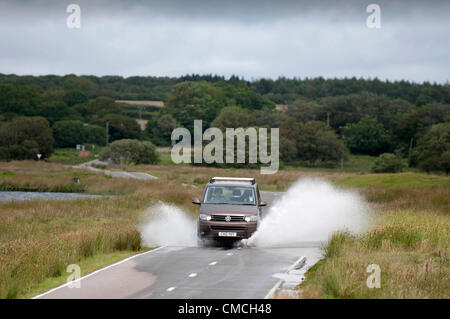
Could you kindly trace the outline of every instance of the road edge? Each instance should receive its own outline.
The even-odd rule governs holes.
[[[145,252],[136,254],[128,257],[109,265],[96,270],[83,276],[78,279],[73,281],[67,282],[49,290],[30,298],[31,299],[38,299],[43,296],[44,296],[69,285],[69,284],[73,284],[91,276],[92,276],[100,272],[113,267],[140,256],[150,253],[158,251],[168,246],[161,246],[156,248]]]
[[[295,269],[302,269],[306,264],[307,257],[305,256],[301,256],[290,266],[286,272],[287,273]],[[273,299],[276,295],[276,293],[280,288],[285,281],[285,279],[280,279],[264,298],[265,299]]]

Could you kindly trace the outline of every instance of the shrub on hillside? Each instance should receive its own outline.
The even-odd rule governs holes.
[[[110,160],[114,163],[150,164],[156,164],[159,159],[158,153],[156,151],[156,147],[150,142],[146,141],[142,141],[127,139],[122,139],[124,140],[119,140],[112,143],[101,152],[100,157],[101,160]]]
[[[48,157],[53,151],[53,145],[54,141],[51,129],[47,120],[41,117],[26,117],[18,116],[9,121],[2,124],[0,128],[0,160],[12,160],[35,159],[38,153],[42,155],[42,158]]]
[[[211,127],[216,127],[220,129],[224,132],[226,128],[240,128],[238,127],[246,128],[252,125],[253,118],[253,114],[247,109],[242,108],[237,106],[228,106],[223,108],[215,119],[211,122]]]
[[[72,147],[78,144],[83,143],[83,133],[82,135],[83,127],[83,122],[75,120],[65,120],[63,121],[59,121],[54,124],[52,128],[55,140],[56,147],[61,148]]]
[[[105,128],[102,127],[97,125],[90,124],[85,126],[84,125],[83,131],[84,143],[90,143],[100,145],[105,145],[105,141],[106,137]]]
[[[410,166],[416,166],[428,172],[435,171],[445,171],[447,174],[450,173],[450,123],[442,123],[433,125],[427,132],[418,142],[412,153],[410,160]]]
[[[383,125],[374,117],[366,116],[357,123],[352,124],[348,124],[346,132],[346,144],[352,153],[360,154],[377,155],[388,149],[389,143],[389,136]]]
[[[55,140],[56,147],[61,148],[76,147],[74,146],[78,144],[89,143],[100,145],[104,145],[105,141],[105,129],[97,125],[87,124],[77,120],[65,120],[56,122],[52,127]]]
[[[149,120],[147,124],[145,129],[147,134],[151,140],[153,142],[157,145],[162,146],[171,146],[171,135],[173,130],[178,127],[176,120],[169,114],[159,114],[155,119]]]
[[[281,147],[280,151],[282,159],[286,162],[293,161],[307,161],[309,166],[319,166],[325,162],[338,162],[343,155],[345,158],[348,151],[343,143],[332,129],[324,123],[316,121],[301,123],[296,122],[295,119],[290,118],[284,122],[280,128],[281,140],[280,138]]]
[[[372,171],[376,173],[395,173],[400,172],[404,169],[405,165],[404,161],[402,159],[391,153],[385,153],[383,154],[382,154],[376,159],[372,168]]]
[[[141,139],[141,129],[139,125],[135,119],[120,115],[116,114],[108,114],[102,118],[92,123],[100,126],[105,128],[106,122],[109,122],[109,141],[114,141],[122,139]]]

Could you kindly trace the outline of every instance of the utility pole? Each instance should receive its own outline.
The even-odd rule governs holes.
[[[344,161],[344,157],[345,153],[344,152],[345,148],[344,139],[345,141],[344,129],[348,128],[346,127],[348,126],[339,126],[340,132],[341,130],[342,147],[340,163],[341,169],[343,169]]]
[[[106,146],[108,146],[109,142],[109,121],[106,121]]]
[[[412,137],[411,136],[410,143],[408,153],[408,161],[410,160],[411,156],[411,154],[413,146],[413,142],[414,138]]]
[[[330,126],[330,112],[327,112],[327,126]]]

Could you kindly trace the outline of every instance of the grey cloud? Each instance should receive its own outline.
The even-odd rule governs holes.
[[[5,1],[0,4],[0,72],[24,74],[64,74],[68,73],[106,75],[163,75],[176,76],[188,73],[213,73],[225,75],[237,74],[248,78],[288,76],[305,77],[321,76],[328,77],[360,76],[419,81],[445,82],[448,78],[450,56],[449,43],[449,1],[434,1],[426,5],[418,1],[268,1],[264,0],[232,1],[201,0],[153,1],[47,1],[41,0],[23,2]],[[82,12],[82,29],[67,29],[65,7],[71,2],[80,4]],[[368,29],[365,24],[367,16],[365,9],[370,2],[377,2],[381,7],[382,29]]]

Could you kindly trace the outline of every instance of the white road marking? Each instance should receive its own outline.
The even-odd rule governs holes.
[[[278,278],[280,279],[264,298],[265,299],[272,299],[275,295],[276,291],[280,288],[287,278],[282,278],[283,274],[274,274],[273,277]],[[297,265],[303,267],[304,267],[306,262],[307,258],[306,256],[301,256],[296,262],[289,267],[287,272],[285,273],[287,274],[291,271],[295,269]],[[303,279],[299,281],[301,282]],[[280,276],[277,275],[282,275]]]
[[[197,276],[197,273],[193,273],[189,274],[189,277],[192,278]]]
[[[169,292],[170,292],[176,289],[176,287],[171,287],[166,290]]]
[[[135,258],[136,257],[150,253],[155,252],[166,247],[167,246],[162,246],[157,248],[146,252],[137,254],[129,257],[110,265],[103,268],[99,269],[80,278],[76,280],[68,282],[57,287],[47,291],[43,293],[33,297],[30,299],[37,299],[43,296],[65,287],[74,283],[82,280],[89,277],[102,271],[118,265],[125,262]]]
[[[232,253],[227,253],[227,256],[232,256],[234,254]]]
[[[208,264],[211,266],[213,266],[217,264],[217,261],[215,261]]]

